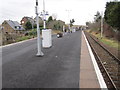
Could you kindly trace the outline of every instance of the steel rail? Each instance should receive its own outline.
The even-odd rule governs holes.
[[[117,90],[118,90],[116,85],[115,84],[113,80],[109,74],[101,60],[96,51],[92,44],[90,42],[87,36],[88,43],[89,41],[90,47],[91,47],[93,52],[95,56],[95,58],[96,58],[100,68],[102,68],[100,69],[104,71],[100,71],[105,75],[105,78],[107,78],[106,84],[107,83],[109,82],[110,89]],[[103,46],[94,39],[89,35],[92,40],[93,40],[98,44],[107,52],[115,59],[117,59],[118,63],[120,63],[119,59],[117,58],[111,53]],[[85,32],[85,34],[86,34],[86,33]]]

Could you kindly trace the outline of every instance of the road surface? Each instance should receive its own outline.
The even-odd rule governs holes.
[[[53,45],[51,48],[47,49],[42,49],[45,55],[42,57],[36,57],[37,49],[37,40],[32,40],[22,43],[6,47],[3,48],[2,57],[3,55],[2,62],[2,80],[3,78],[2,83],[3,88],[79,88],[80,61],[80,54],[81,36],[81,32],[79,31],[73,33],[65,35],[63,38],[58,38],[54,37],[53,41]]]

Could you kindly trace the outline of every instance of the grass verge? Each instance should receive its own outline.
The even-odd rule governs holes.
[[[23,37],[18,37],[16,41],[17,42],[30,39],[34,37],[32,36],[21,36]]]
[[[57,30],[52,30],[52,34],[56,34],[61,32],[63,31]]]
[[[107,38],[103,36],[101,39],[100,33],[95,34],[97,33],[93,32],[89,31],[91,30],[86,31],[90,33],[99,39],[99,41],[100,41],[105,44],[109,46],[117,49],[120,48],[120,42],[118,42],[118,41],[111,38]]]

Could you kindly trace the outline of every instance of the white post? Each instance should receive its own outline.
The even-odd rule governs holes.
[[[103,36],[103,12],[101,12],[101,39]]]
[[[69,32],[71,28],[70,27],[70,11],[72,10],[66,10],[68,13],[68,26]]]
[[[43,56],[44,55],[41,50],[41,40],[40,35],[39,22],[38,9],[38,0],[36,0],[36,8],[35,6],[36,10],[36,17],[37,29],[37,47],[38,51],[36,55],[37,56]]]
[[[65,26],[63,24],[63,36],[65,33]]]
[[[65,32],[65,26],[63,24],[63,32]]]
[[[45,1],[43,0],[43,12],[44,24],[43,22],[44,26],[43,24],[44,28],[45,30],[46,28],[46,17],[45,13],[46,15],[45,8]]]

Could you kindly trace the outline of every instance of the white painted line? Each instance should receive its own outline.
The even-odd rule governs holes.
[[[37,38],[34,38],[30,39],[18,42],[10,44],[4,46],[0,46],[0,48],[5,47],[6,47],[18,44],[26,42],[32,40],[36,39]]]
[[[107,90],[107,86],[104,80],[101,72],[96,61],[90,46],[83,31],[82,32],[82,33],[84,37],[87,44],[88,49],[93,63],[96,74],[100,85],[101,89],[106,89]]]

